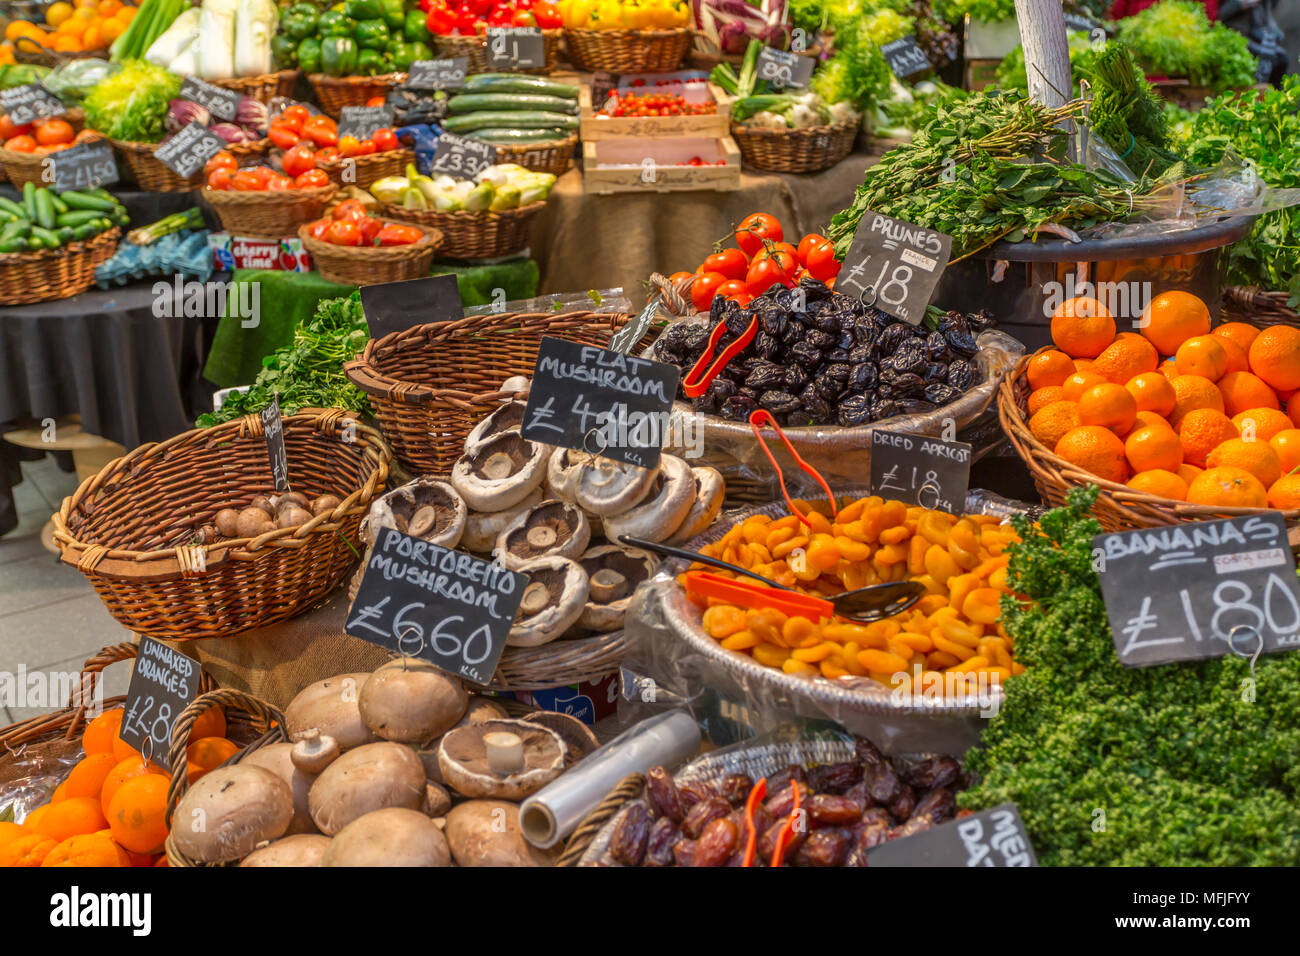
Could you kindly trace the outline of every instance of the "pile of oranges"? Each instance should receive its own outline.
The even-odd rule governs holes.
[[[1300,398],[1293,399],[1300,390],[1300,330],[1284,325],[1261,330],[1236,321],[1212,329],[1208,308],[1193,294],[1173,290],[1156,296],[1142,314],[1137,332],[1117,332],[1114,318],[1096,298],[1080,297],[1062,303],[1050,322],[1054,348],[1039,352],[1027,363],[1029,431],[1057,456],[1106,480],[1160,497],[1210,506],[1300,509]]]
[[[13,20],[6,25],[4,32],[5,45],[9,50],[8,57],[0,57],[0,61],[12,62],[13,45],[20,37],[25,36],[56,52],[76,52],[105,50],[123,33],[136,13],[137,6],[117,0],[59,0],[46,9],[46,22],[43,26],[22,20]]]
[[[30,812],[20,825],[0,821],[0,867],[72,866],[89,867],[167,866],[162,846],[168,834],[166,799],[171,776],[155,762],[146,763],[141,753],[123,741],[119,733],[124,709],[116,708],[105,711],[88,724],[82,736],[84,755],[53,793],[49,802]],[[191,783],[235,754],[240,748],[225,737],[226,717],[218,707],[202,713],[192,727],[187,754],[187,777]]]

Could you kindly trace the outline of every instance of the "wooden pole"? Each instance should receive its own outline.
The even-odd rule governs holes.
[[[1023,47],[1030,97],[1050,108],[1062,105],[1072,97],[1072,77],[1062,0],[1015,0],[1016,13]]]

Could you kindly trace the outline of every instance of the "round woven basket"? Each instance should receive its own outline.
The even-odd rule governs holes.
[[[216,212],[224,230],[235,236],[276,239],[295,236],[301,225],[320,218],[327,203],[337,190],[334,185],[316,188],[269,191],[245,191],[202,189],[202,198]]]
[[[503,145],[497,143],[495,160],[497,164],[514,163],[536,172],[550,173],[558,177],[568,170],[572,164],[574,152],[578,142],[578,135],[576,132],[561,140]]]
[[[474,315],[448,321],[417,326],[369,341],[361,355],[343,366],[350,380],[369,395],[378,421],[404,468],[413,474],[446,478],[463,451],[464,443],[473,427],[507,398],[498,388],[510,376],[532,374],[543,336],[553,336],[606,348],[612,335],[630,319],[628,313],[568,312],[534,312]],[[648,334],[637,347],[647,347],[654,337]]]
[[[731,123],[731,132],[741,153],[743,165],[770,172],[805,173],[820,171],[835,165],[851,153],[860,124],[856,121],[847,121],[832,125],[790,130],[749,128],[737,123]]]
[[[1223,291],[1222,321],[1242,321],[1262,329],[1279,324],[1300,327],[1300,315],[1288,305],[1289,294],[1281,291],[1265,291],[1253,286],[1230,286]]]
[[[364,190],[380,179],[389,176],[402,175],[407,165],[415,161],[414,150],[401,148],[384,152],[339,159],[328,163],[318,162],[317,167],[327,173],[332,181],[339,187],[352,185]]]
[[[677,69],[691,47],[694,30],[688,27],[671,29],[623,30],[602,31],[579,29],[565,29],[564,35],[569,59],[578,70],[588,72],[605,71],[617,73],[667,72]]]
[[[344,106],[364,105],[371,97],[386,96],[391,89],[405,82],[406,73],[399,73],[368,77],[332,77],[319,73],[311,73],[308,77],[323,111],[337,120]]]
[[[272,143],[268,136],[258,140],[228,144],[226,148],[236,159],[242,162],[256,163],[265,159],[271,153]]]
[[[188,179],[179,176],[154,156],[160,144],[129,142],[109,139],[130,176],[142,191],[179,192],[191,191],[199,187],[204,177],[201,170]]]
[[[467,75],[489,72],[486,41],[486,36],[434,36],[434,50],[439,57],[467,57]],[[564,31],[560,29],[546,29],[542,31],[546,65],[540,68],[518,69],[509,72],[533,74],[545,74],[555,69],[558,58],[560,44]]]
[[[0,148],[0,166],[6,178],[20,188],[29,181],[38,186],[49,185],[42,177],[45,157],[51,154],[26,153]],[[60,117],[71,124],[80,135],[84,126],[84,111],[78,108],[69,111]],[[86,133],[73,144],[77,145],[104,138],[97,133]]]
[[[1101,478],[1057,456],[1031,433],[1028,426],[1027,401],[1031,391],[1027,378],[1027,370],[1033,355],[1021,359],[999,386],[998,407],[1000,422],[1011,444],[1026,465],[1044,501],[1051,506],[1064,506],[1069,489],[1076,486],[1097,485],[1100,491],[1091,512],[1106,530],[1115,531],[1166,526],[1186,521],[1200,521],[1263,513],[1266,509],[1198,505],[1155,496]],[[1300,521],[1300,510],[1282,512],[1294,543],[1298,540],[1295,531]]]
[[[340,246],[312,238],[305,225],[298,229],[298,236],[312,256],[314,266],[327,281],[360,286],[418,278],[428,275],[436,252],[441,243],[442,235],[437,229],[425,229],[423,238],[415,243],[399,246]]]
[[[13,305],[65,299],[87,290],[94,285],[94,267],[112,258],[122,231],[115,226],[85,241],[68,243],[59,249],[0,254],[0,305]]]
[[[545,205],[542,200],[527,206],[501,212],[440,212],[432,210],[409,210],[393,204],[382,204],[381,209],[384,216],[439,231],[443,239],[438,252],[443,258],[468,259],[501,258],[518,252],[528,245],[532,221]]]
[[[579,638],[559,639],[537,647],[507,647],[488,686],[490,690],[501,692],[535,691],[595,681],[617,670],[632,641],[623,630]]]
[[[342,581],[360,556],[356,542],[358,525],[387,480],[392,455],[379,433],[342,409],[309,409],[282,419],[291,488],[310,498],[329,493],[341,498],[339,506],[297,527],[278,529],[256,537],[195,544],[195,533],[225,507],[244,508],[254,496],[275,494],[259,414],[207,428],[185,432],[163,442],[139,446],[82,483],[53,518],[62,560],[85,573],[114,618],[135,633],[176,640],[230,635],[289,618],[307,609]]]
[[[288,97],[292,95],[295,82],[301,71],[294,69],[287,69],[282,71],[254,76],[212,80],[212,84],[258,100],[263,103],[268,103],[276,96]]]

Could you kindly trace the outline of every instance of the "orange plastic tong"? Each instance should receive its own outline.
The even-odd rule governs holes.
[[[834,615],[834,606],[830,601],[792,591],[776,589],[759,584],[741,581],[704,571],[694,570],[685,573],[685,586],[688,592],[707,598],[713,598],[735,605],[759,610],[772,609],[781,611],[788,616],[799,616],[816,622]]]
[[[754,317],[740,337],[725,347],[715,360],[710,363],[719,341],[726,330],[725,322],[719,321],[709,336],[707,348],[682,381],[683,391],[687,397],[694,398],[703,395],[713,380],[729,362],[748,346],[756,336],[758,329],[758,319]]]
[[[748,420],[756,440],[776,473],[781,486],[782,494],[792,513],[798,517],[805,525],[810,525],[808,518],[796,508],[787,491],[782,470],[760,433],[760,428],[767,425],[775,431],[788,452],[803,471],[815,479],[825,493],[830,505],[832,517],[838,514],[834,496],[827,482],[821,474],[801,457],[775,420],[771,413],[765,409],[759,409],[751,413]]]

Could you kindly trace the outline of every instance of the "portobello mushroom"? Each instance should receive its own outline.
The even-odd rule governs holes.
[[[538,790],[563,772],[566,747],[559,734],[545,726],[520,720],[507,719],[467,725],[448,732],[440,742],[438,750],[439,767],[445,783],[463,797],[520,800]]]
[[[541,484],[550,447],[525,440],[518,432],[506,431],[488,439],[466,453],[454,465],[451,477],[453,486],[469,506],[480,511],[499,511],[517,504],[526,498],[530,492]]]
[[[579,620],[581,626],[590,630],[604,632],[617,630],[623,626],[625,615],[635,588],[653,573],[656,563],[654,557],[645,551],[606,544],[590,549],[578,559],[589,580],[588,598]]]
[[[580,508],[554,498],[522,513],[497,537],[495,552],[506,569],[517,570],[526,562],[540,557],[555,556],[575,559],[585,551],[590,541],[590,524]]]
[[[524,562],[517,570],[529,577],[507,641],[508,646],[538,647],[559,637],[580,618],[587,601],[589,588],[586,574],[578,563],[562,557],[546,557]]]
[[[544,498],[543,490],[541,486],[533,489],[524,500],[515,505],[498,512],[488,512],[470,511],[459,547],[477,554],[490,554],[496,546],[497,538],[518,516],[539,504]]]
[[[694,500],[687,515],[675,533],[668,539],[667,543],[675,546],[684,544],[708,529],[721,511],[725,495],[725,482],[721,473],[712,467],[702,466],[691,469],[695,489]]]
[[[695,485],[691,470],[683,459],[667,454],[661,456],[659,469],[648,496],[636,507],[604,518],[605,536],[612,541],[619,541],[622,535],[629,535],[653,542],[664,541],[675,533],[690,511],[695,499]]]

